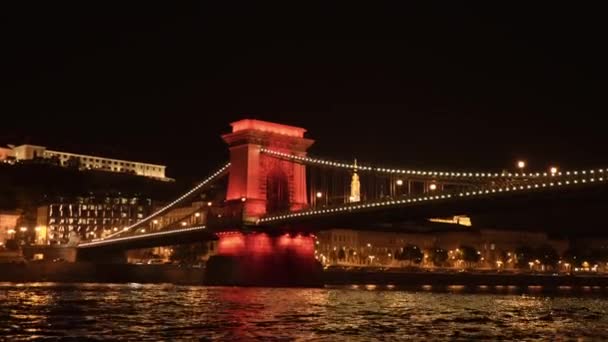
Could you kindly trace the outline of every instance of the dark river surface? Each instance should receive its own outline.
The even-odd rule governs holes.
[[[440,340],[608,340],[608,298],[606,289],[591,290],[581,293],[558,293],[548,294],[538,291],[519,293],[517,289],[477,289],[472,294],[459,287],[450,287],[438,292],[431,289],[405,290],[384,286],[353,286],[312,289],[288,288],[244,288],[125,284],[70,284],[36,283],[24,284],[0,283],[0,340],[12,341],[31,340],[68,340],[75,341],[98,340],[169,341],[192,340],[295,340],[299,341]]]

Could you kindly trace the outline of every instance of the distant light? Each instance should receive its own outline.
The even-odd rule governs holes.
[[[402,186],[403,184],[403,180],[399,179],[396,181],[396,185],[398,186]]]
[[[147,231],[144,229],[139,230],[143,233],[144,233]]]
[[[118,229],[119,228],[114,227],[113,230],[114,231],[116,232]]]
[[[212,202],[207,202],[207,206],[210,206],[208,207],[212,206]]]
[[[11,234],[15,234],[17,232],[13,229],[11,229],[7,231],[9,232],[7,233]]]
[[[323,196],[322,192],[317,192],[316,195],[317,198],[322,198]]]
[[[525,161],[521,160],[517,162],[517,167],[521,169],[525,168],[526,164]]]
[[[550,168],[550,173],[553,175],[557,173],[558,171],[557,167],[554,167],[554,166]]]
[[[195,217],[200,217],[200,213],[196,212],[198,213],[195,213]]]
[[[20,231],[23,232],[27,231],[27,227],[22,227],[21,226]]]
[[[429,186],[429,190],[433,191],[437,189],[437,185],[433,183],[434,184],[430,184]]]
[[[36,227],[33,229],[37,232],[41,231],[42,229],[42,227],[38,227],[40,226]]]
[[[241,202],[246,202],[247,198],[246,200],[246,197],[242,197],[241,200]]]
[[[153,224],[158,224],[158,220],[153,220]]]
[[[188,224],[185,222],[181,222],[182,227],[183,226],[186,226]]]
[[[369,243],[367,243],[367,247],[371,247],[371,244]]]

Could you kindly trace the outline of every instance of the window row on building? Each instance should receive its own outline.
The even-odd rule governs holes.
[[[114,196],[90,196],[71,199],[64,199],[59,203],[53,203],[38,208],[37,226],[47,227],[47,243],[64,243],[75,235],[81,240],[88,240],[101,237],[112,232],[115,232],[142,219],[150,214],[153,210],[151,200],[146,198]],[[108,203],[121,203],[119,204],[106,204]]]
[[[80,169],[94,169],[106,171],[127,173],[154,178],[166,180],[165,172],[166,166],[154,164],[115,159],[50,150],[43,146],[29,145],[11,146],[9,148],[0,148],[0,161],[15,161],[39,159],[46,159],[54,161],[57,165],[65,167],[72,167]]]

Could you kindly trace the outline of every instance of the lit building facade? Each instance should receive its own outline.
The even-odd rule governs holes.
[[[27,145],[22,145],[18,146],[10,146],[10,148],[0,148],[0,161],[9,162],[38,159],[47,159],[52,160],[60,166],[67,167],[71,166],[81,169],[91,169],[103,171],[126,173],[164,180],[170,180],[165,175],[166,166],[162,165],[107,158],[102,157],[49,150],[45,146]]]
[[[17,230],[17,224],[21,215],[18,211],[0,211],[0,248],[6,244],[6,240],[13,238]]]
[[[134,223],[149,215],[153,209],[151,200],[146,198],[115,196],[90,196],[88,197],[79,197],[74,199],[39,207],[38,209],[37,226],[40,232],[46,233],[46,237],[37,237],[36,240],[41,240],[49,244],[62,244],[75,237],[85,241],[106,236]]]
[[[202,225],[206,223],[207,211],[207,202],[202,202],[198,201],[192,203],[191,206],[174,208],[168,211],[167,212],[151,222],[151,230],[157,230],[162,229],[168,225],[177,224],[184,226],[189,226]]]
[[[429,258],[429,251],[437,249],[445,250],[449,256],[445,266],[452,267],[462,267],[458,255],[462,246],[469,246],[475,249],[480,259],[476,266],[483,268],[514,268],[516,262],[514,254],[517,249],[523,246],[535,248],[543,246],[550,246],[561,256],[569,247],[569,241],[550,239],[545,232],[522,232],[491,230],[477,230],[443,231],[424,233],[411,233],[368,231],[343,229],[332,229],[319,232],[317,236],[316,249],[316,258],[326,265],[365,266],[401,267],[408,263],[398,259],[398,255],[403,252],[405,246],[416,246],[422,253],[422,260],[418,265],[422,267],[434,267],[433,262]]]

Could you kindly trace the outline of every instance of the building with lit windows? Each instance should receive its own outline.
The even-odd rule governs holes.
[[[545,232],[534,232],[506,231],[487,229],[444,230],[431,232],[387,232],[368,230],[332,229],[318,232],[315,255],[324,265],[369,266],[399,267],[405,264],[398,258],[406,246],[414,246],[422,252],[420,267],[433,267],[433,263],[429,258],[430,251],[438,249],[445,250],[448,254],[447,264],[451,267],[459,267],[458,256],[460,246],[469,246],[475,249],[481,258],[476,266],[484,268],[495,268],[498,263],[503,268],[513,268],[515,261],[513,255],[518,248],[525,246],[536,248],[543,246],[550,246],[561,256],[569,247],[569,241],[552,239]]]
[[[90,196],[86,197],[79,197],[39,207],[37,215],[37,227],[45,227],[41,230],[46,231],[46,244],[64,244],[75,237],[81,240],[90,240],[106,236],[134,223],[149,215],[153,209],[151,200],[146,198],[119,196]]]
[[[16,232],[19,219],[21,217],[21,213],[17,211],[0,211],[0,248],[6,244],[6,240],[13,238]]]
[[[25,145],[16,146],[9,145],[9,148],[0,148],[0,162],[6,162],[11,163],[28,160],[45,160],[50,163],[65,167],[72,167],[80,169],[87,169],[104,171],[125,173],[165,180],[171,180],[165,176],[166,165],[161,165],[131,161],[79,154],[50,150],[43,146],[31,145]]]

